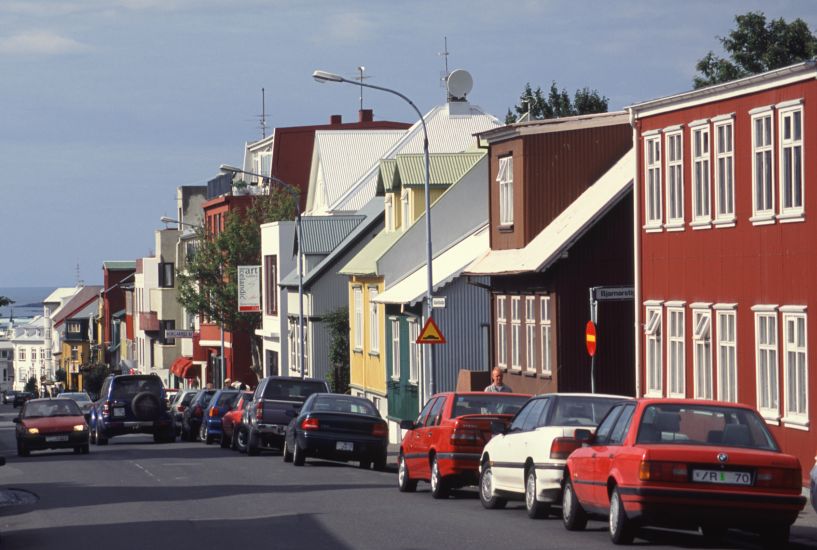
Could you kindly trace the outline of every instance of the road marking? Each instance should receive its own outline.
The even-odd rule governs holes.
[[[198,467],[204,465],[200,463],[190,462],[184,462],[180,463],[163,463],[159,464],[162,466],[177,467],[186,467],[194,466]]]
[[[135,466],[141,470],[146,474],[151,477],[157,481],[161,481],[158,477],[144,467],[137,463],[133,461],[128,461],[130,462]]]

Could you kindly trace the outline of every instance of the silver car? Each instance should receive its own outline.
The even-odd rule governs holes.
[[[89,421],[91,409],[93,408],[93,403],[88,393],[84,392],[63,392],[57,397],[71,399],[76,401],[87,421]]]
[[[817,462],[816,462],[814,467],[812,469],[810,473],[810,500],[813,508],[817,511]],[[817,457],[814,458],[817,461]]]

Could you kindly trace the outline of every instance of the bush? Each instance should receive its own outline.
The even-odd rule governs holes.
[[[38,392],[37,387],[37,383],[36,378],[32,376],[32,377],[29,378],[24,387],[24,391],[33,393],[36,395]]]

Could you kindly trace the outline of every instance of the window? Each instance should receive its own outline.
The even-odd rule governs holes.
[[[160,288],[172,288],[174,285],[174,263],[170,262],[160,262],[159,265],[159,281],[158,283]]]
[[[26,349],[21,347],[18,352],[18,357],[20,361],[26,361]]]
[[[694,398],[712,400],[713,398],[712,355],[711,334],[711,312],[707,309],[693,309],[693,343],[694,353],[693,357],[694,379]]]
[[[628,405],[623,408],[623,410],[611,432],[606,445],[621,445],[623,442],[629,430],[634,412],[636,406],[632,405]]]
[[[683,166],[682,137],[682,133],[679,131],[666,134],[667,184],[667,202],[666,209],[667,227],[676,226],[682,226],[684,217]]]
[[[655,227],[660,226],[662,219],[661,162],[661,144],[659,136],[645,138],[645,155],[646,163],[645,186],[645,214],[647,227]]]
[[[647,379],[647,395],[661,396],[663,392],[662,338],[661,340],[662,324],[662,315],[660,306],[658,307],[648,307],[646,310],[646,321],[644,330],[646,339]]]
[[[803,212],[803,164],[802,160],[803,150],[802,121],[803,114],[802,107],[780,110],[780,188],[781,216],[791,215],[800,216]]]
[[[420,345],[415,342],[419,337],[420,328],[418,323],[415,319],[414,321],[409,321],[409,381],[415,383],[419,380],[419,373],[421,362],[421,350]]]
[[[776,420],[779,415],[778,392],[777,345],[777,312],[755,312],[755,318],[756,364],[758,409],[764,417]]]
[[[433,426],[438,425],[441,421],[442,414],[441,413],[446,401],[446,397],[438,397],[431,408],[429,413],[424,422],[424,426]]]
[[[256,161],[256,166],[255,168],[258,174],[268,177],[271,175],[272,156],[272,152],[261,152],[257,154]],[[258,178],[258,183],[262,183],[262,178]]]
[[[513,204],[514,200],[513,177],[513,156],[499,158],[499,163],[497,180],[499,187],[499,222],[501,226],[509,226],[514,224],[514,213]]]
[[[497,365],[503,368],[507,368],[507,359],[508,355],[507,340],[507,327],[506,300],[506,296],[497,296],[496,300],[497,334]]]
[[[668,391],[670,397],[685,397],[685,352],[684,347],[685,345],[684,308],[667,308],[668,322],[668,377],[669,386]]]
[[[717,396],[720,401],[737,402],[737,373],[736,350],[736,312],[732,310],[719,310],[717,314],[717,345],[718,349],[717,358],[718,389]]]
[[[386,231],[391,231],[395,230],[394,209],[393,199],[392,194],[388,193],[385,198],[385,221],[384,225]]]
[[[354,322],[354,349],[357,351],[361,351],[363,347],[363,304],[362,287],[353,287],[353,300]]]
[[[521,352],[520,348],[521,342],[521,318],[520,303],[521,299],[518,295],[511,297],[511,369],[521,369]]]
[[[81,325],[79,321],[68,321],[67,324],[66,331],[69,333],[77,333],[81,332]]]
[[[527,296],[525,299],[525,314],[526,346],[526,362],[525,366],[527,371],[532,373],[536,372],[537,354],[536,331],[535,300],[537,299],[533,296]]]
[[[77,345],[72,345],[70,355],[71,361],[78,361],[79,359],[79,350]]]
[[[753,218],[772,218],[774,211],[773,175],[773,128],[771,111],[765,113],[752,118],[753,174]]]
[[[391,374],[392,378],[396,380],[399,379],[401,374],[400,369],[400,321],[395,319],[391,321],[391,340],[392,344],[391,348],[392,362],[392,367]]]
[[[542,367],[541,371],[543,375],[552,375],[552,330],[550,312],[550,297],[540,297],[540,310],[541,352],[542,356],[541,363]]]
[[[160,337],[159,335],[160,344],[165,345],[175,345],[175,338],[169,338],[165,335],[167,330],[175,330],[175,320],[159,320]]]
[[[692,189],[693,213],[693,222],[709,222],[711,217],[710,180],[710,136],[708,126],[694,128],[692,132],[693,162],[693,185]]]
[[[733,161],[734,154],[733,143],[733,123],[730,121],[714,125],[715,139],[715,177],[716,199],[716,221],[733,221],[735,213],[734,206],[734,194]]]
[[[401,226],[404,231],[409,227],[410,223],[410,193],[409,189],[403,189],[401,197],[401,204],[402,208],[401,215]]]
[[[277,298],[278,294],[277,277],[277,255],[264,255],[264,293],[265,311],[266,315],[277,315]]]
[[[808,422],[807,370],[806,313],[783,313],[784,347],[783,359],[784,363],[785,391],[785,420],[798,420],[802,422]]]
[[[368,287],[369,309],[369,353],[376,354],[379,352],[379,331],[378,308],[378,304],[374,301],[378,295],[378,289],[374,286]]]

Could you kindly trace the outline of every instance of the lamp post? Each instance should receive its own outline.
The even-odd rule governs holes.
[[[306,370],[305,359],[304,328],[303,283],[303,257],[301,253],[302,239],[302,214],[300,206],[300,191],[294,191],[298,188],[274,176],[259,174],[243,170],[233,166],[222,164],[219,168],[222,173],[243,174],[253,176],[276,183],[280,188],[290,193],[295,197],[296,215],[296,229],[298,244],[297,252],[298,256],[298,299],[299,303],[298,322],[299,346],[299,363],[300,377],[304,379]]]
[[[424,136],[423,148],[425,164],[425,183],[424,187],[425,207],[427,282],[426,300],[427,304],[427,318],[431,318],[432,314],[433,295],[432,254],[431,225],[430,198],[430,165],[428,133],[424,117],[417,107],[408,97],[397,91],[389,88],[364,83],[362,78],[358,81],[349,80],[339,75],[315,69],[312,76],[319,83],[333,82],[350,84],[382,91],[398,96],[409,104],[417,114],[422,125]],[[436,394],[433,346],[429,351],[428,377],[429,395]]]

